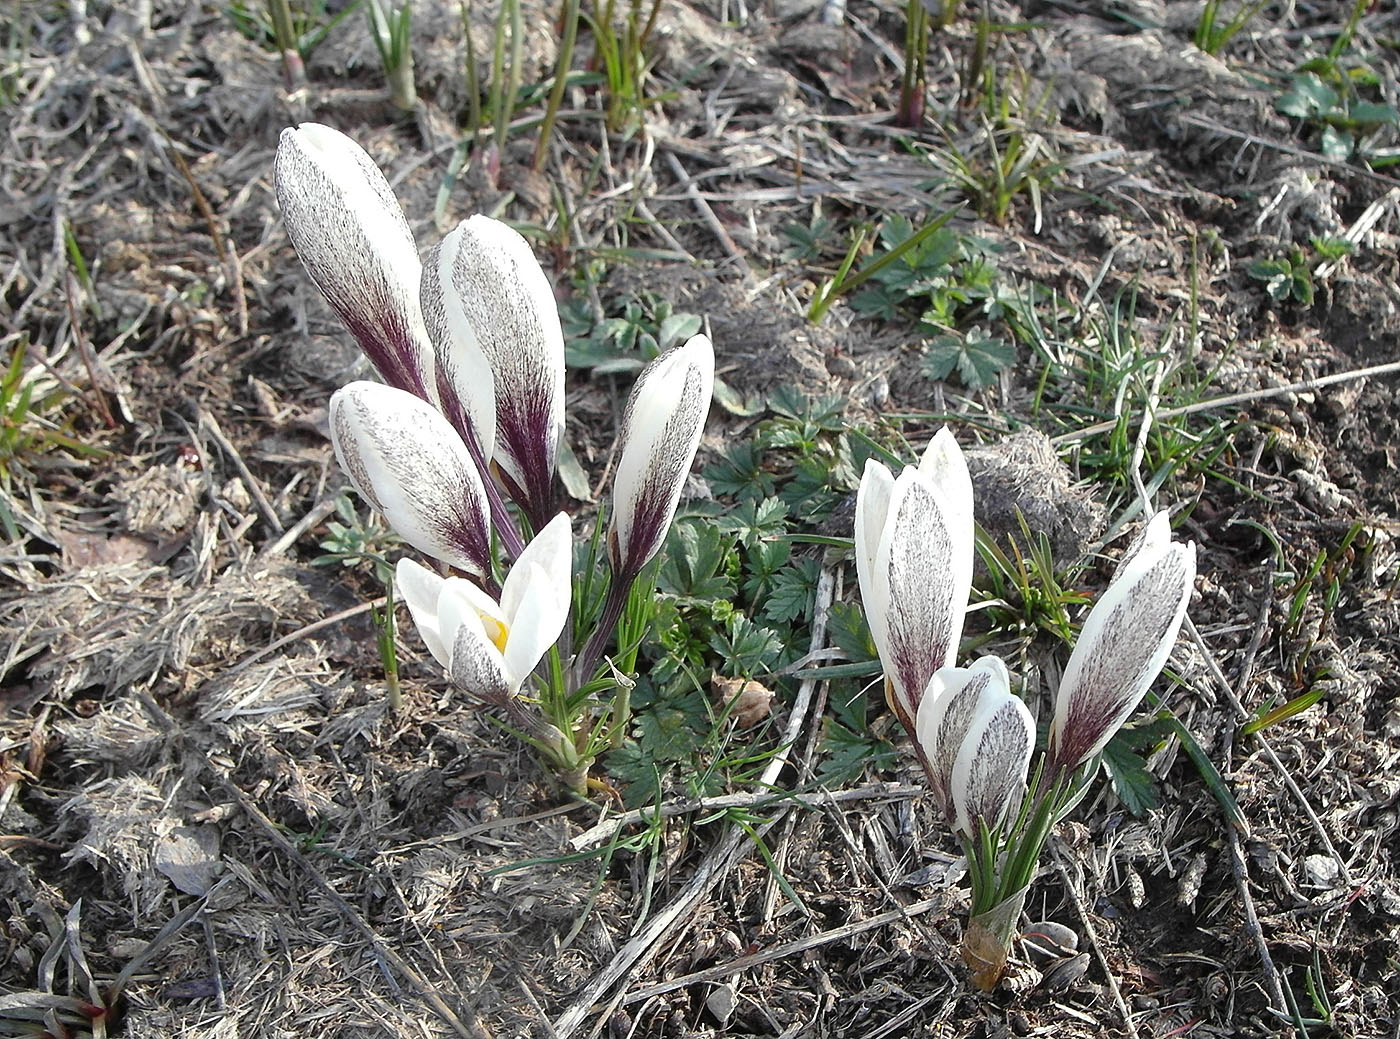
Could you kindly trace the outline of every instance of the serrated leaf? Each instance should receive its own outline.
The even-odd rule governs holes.
[[[783,645],[776,632],[761,626],[742,614],[733,614],[727,619],[724,631],[715,633],[710,642],[711,647],[722,659],[724,673],[736,677],[750,677],[755,674],[775,669]]]
[[[1147,770],[1145,759],[1132,748],[1133,734],[1120,730],[1103,750],[1102,760],[1110,775],[1113,791],[1132,815],[1140,817],[1159,805],[1155,777]]]
[[[813,598],[820,572],[820,564],[817,559],[808,557],[797,560],[778,572],[774,577],[771,591],[763,607],[764,618],[775,624],[785,624],[801,618],[806,619],[810,617]]]
[[[973,331],[962,337],[955,335],[938,336],[930,341],[924,359],[924,374],[935,380],[946,379],[955,369],[964,385],[971,390],[978,390],[992,384],[1001,370],[1014,362],[1016,352],[1013,344]]]

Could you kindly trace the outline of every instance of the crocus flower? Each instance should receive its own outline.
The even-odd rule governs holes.
[[[426,554],[481,578],[491,575],[488,513],[482,480],[461,438],[437,409],[411,393],[377,383],[358,380],[338,390],[330,401],[330,430],[337,457],[359,492],[407,542]]]
[[[554,508],[553,479],[563,418],[565,360],[563,339],[553,289],[525,239],[506,224],[478,214],[461,223],[434,252],[423,272],[422,304],[437,363],[437,390],[444,411],[464,437],[475,436],[485,461],[494,461],[509,492],[536,524],[542,524]]]
[[[440,576],[410,559],[400,559],[396,573],[398,585],[426,647],[459,687],[489,703],[502,703],[517,694],[546,652],[557,641],[568,615],[571,595],[572,543],[569,516],[561,512],[526,546],[504,582],[499,602],[465,579]]]
[[[351,332],[375,368],[389,384],[436,402],[431,347],[418,300],[422,266],[413,236],[383,174],[361,147],[345,135],[322,124],[308,123],[282,131],[276,158],[275,178],[278,199],[288,234],[310,277]]]
[[[609,547],[613,570],[626,584],[636,577],[661,547],[676,512],[683,486],[698,447],[712,397],[714,356],[709,338],[698,334],[683,345],[660,356],[643,369],[633,387],[623,419],[620,441],[622,447],[615,477]]]
[[[1011,692],[1005,664],[995,656],[983,656],[967,668],[944,667],[933,674],[919,704],[915,732],[935,799],[955,831],[971,839],[976,837],[978,820],[993,831],[1019,808],[1035,738],[1034,723],[1024,703]]]
[[[906,467],[897,479],[880,461],[868,460],[858,492],[854,535],[857,571],[865,614],[887,675],[887,692],[892,707],[908,731],[913,732],[920,700],[934,672],[952,663],[959,644],[971,584],[974,531],[971,481],[959,446],[946,428],[935,435],[918,467]]]
[[[1059,686],[1054,720],[1050,728],[1047,775],[1073,769],[1100,752],[1141,701],[1167,661],[1184,618],[1195,578],[1195,544],[1173,542],[1167,512],[1158,512],[1120,564],[1114,578],[1085,621]]]

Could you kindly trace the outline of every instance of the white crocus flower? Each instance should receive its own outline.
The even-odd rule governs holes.
[[[432,255],[423,273],[422,298],[427,327],[435,348],[438,394],[445,412],[465,437],[469,428],[481,448],[484,461],[494,461],[509,492],[535,523],[543,524],[554,508],[553,480],[563,420],[565,362],[564,343],[553,289],[525,238],[504,223],[477,214],[457,226]]]
[[[410,559],[399,560],[396,573],[398,586],[427,648],[459,687],[489,703],[502,703],[517,693],[548,650],[557,641],[568,616],[571,594],[572,542],[569,516],[561,512],[527,545],[506,578],[499,602],[466,579],[440,576]]]
[[[1024,703],[1010,691],[1008,674],[1003,662],[995,656],[983,656],[967,668],[944,667],[933,675],[921,700],[916,721],[916,736],[934,796],[954,830],[969,838],[976,838],[979,818],[992,831],[1019,809],[1035,739],[1034,723]]]
[[[880,461],[868,460],[857,495],[854,537],[857,571],[866,617],[886,673],[890,703],[906,728],[912,732],[921,697],[933,673],[953,662],[959,643],[971,585],[974,544],[972,487],[962,452],[946,428],[935,436],[918,467],[908,466],[896,479]]]
[[[687,343],[656,358],[640,374],[631,391],[620,434],[621,450],[614,482],[609,548],[614,573],[627,582],[636,577],[661,547],[674,516],[703,431],[712,396],[715,353],[708,337],[696,334]]]
[[[1112,582],[1090,612],[1064,672],[1057,695],[1055,716],[1050,729],[1047,775],[1074,768],[1099,753],[1136,708],[1168,660],[1186,612],[1196,573],[1195,544],[1172,541],[1168,513],[1158,512],[1120,564]]]
[[[384,516],[391,527],[410,544],[426,554],[482,578],[491,574],[489,523],[485,492],[479,473],[460,437],[439,411],[413,393],[376,383],[358,380],[340,389],[332,396],[329,409],[331,439],[341,465],[361,495]]]
[[[276,155],[275,180],[280,209],[291,241],[311,278],[387,383],[436,403],[431,346],[420,308],[419,293],[422,267],[412,233],[382,172],[359,145],[337,130],[314,122],[283,130]]]

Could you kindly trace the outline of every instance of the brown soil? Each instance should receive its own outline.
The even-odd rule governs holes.
[[[0,335],[10,352],[24,339],[37,398],[58,395],[43,419],[98,454],[52,448],[15,455],[4,500],[16,529],[0,556],[7,646],[0,683],[0,1022],[54,994],[92,998],[129,970],[115,1033],[131,1036],[709,1036],[1280,1035],[1287,1027],[1268,1007],[1284,983],[1310,1018],[1309,970],[1333,1009],[1309,1034],[1400,1037],[1400,576],[1397,393],[1393,374],[1275,393],[1280,387],[1398,359],[1400,179],[1318,157],[1307,129],[1272,106],[1289,71],[1335,38],[1346,4],[1272,5],[1217,59],[1191,46],[1197,3],[995,3],[993,21],[1031,27],[997,37],[993,65],[1049,95],[1038,124],[1063,170],[1045,190],[1040,215],[1022,194],[1001,227],[964,212],[959,224],[999,244],[1001,271],[1089,307],[1131,285],[1141,340],[1193,355],[1214,396],[1261,391],[1200,416],[1226,425],[1220,458],[1161,491],[1192,506],[1185,528],[1201,549],[1196,642],[1182,638],[1171,701],[1238,799],[1248,826],[1231,827],[1175,740],[1152,755],[1162,807],[1136,819],[1105,791],[1054,838],[1027,912],[1074,928],[1090,960],[1028,966],[990,997],[972,994],[955,953],[967,904],[953,839],[919,797],[913,756],[857,799],[792,810],[766,836],[805,912],[786,898],[750,844],[677,814],[655,856],[619,850],[610,864],[565,858],[601,808],[564,803],[521,746],[454,697],[410,633],[403,642],[405,710],[390,715],[364,603],[375,587],[357,572],[311,566],[342,481],[324,434],[326,401],[363,363],[296,261],[276,212],[271,159],[282,126],[319,119],[350,133],[386,170],[422,243],[479,209],[543,228],[542,260],[565,295],[572,266],[613,247],[660,249],[673,258],[613,267],[600,291],[605,302],[646,291],[709,318],[724,378],[745,396],[783,384],[849,395],[852,420],[953,412],[960,439],[985,441],[978,486],[1003,503],[999,529],[1013,531],[1018,489],[1042,485],[1071,503],[1043,519],[1066,559],[1096,546],[1121,493],[1023,469],[1046,453],[1033,434],[1034,359],[978,394],[923,378],[913,331],[858,318],[841,303],[819,327],[803,320],[819,272],[785,258],[781,227],[821,211],[841,228],[889,213],[919,216],[957,200],[906,142],[973,147],[977,122],[956,100],[973,32],[966,11],[930,51],[930,125],[916,134],[893,126],[903,11],[859,0],[836,26],[809,0],[663,7],[645,132],[607,139],[595,90],[575,89],[543,177],[527,174],[534,125],[514,133],[497,178],[472,165],[433,214],[466,104],[458,7],[419,0],[413,24],[423,110],[405,117],[388,105],[361,15],[345,20],[308,61],[309,87],[288,93],[277,58],[237,33],[221,5],[15,4],[13,44],[0,65]],[[1275,303],[1245,270],[1256,260],[1356,229],[1356,251],[1320,282],[1314,307]],[[571,372],[569,437],[594,483],[604,474],[618,388]],[[1394,105],[1400,15],[1376,3],[1355,37]],[[1256,737],[1240,734],[1236,712],[1321,687],[1320,703]],[[545,79],[555,57],[551,12],[532,10],[523,83]],[[1094,441],[1057,427],[1055,449],[1072,474]],[[1319,552],[1331,553],[1311,595],[1294,596]],[[709,450],[741,420],[715,410]],[[86,286],[64,248],[68,229],[91,274]],[[476,47],[490,40],[490,12],[476,12]],[[650,926],[651,943],[629,960],[628,941]],[[1199,334],[1183,344],[1188,304]]]

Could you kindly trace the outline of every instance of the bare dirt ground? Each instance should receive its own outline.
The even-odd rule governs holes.
[[[51,404],[36,423],[74,441],[8,451],[0,730],[0,1034],[70,1034],[35,1021],[123,989],[116,1017],[91,1031],[132,1036],[722,1036],[1275,1035],[1290,1030],[1269,1008],[1287,988],[1314,1035],[1400,1037],[1400,487],[1394,374],[1283,388],[1392,361],[1400,354],[1400,179],[1316,153],[1316,132],[1273,104],[1304,54],[1327,51],[1350,4],[1272,4],[1218,59],[1191,45],[1199,3],[993,3],[994,66],[1045,93],[1039,125],[1060,167],[1036,208],[1023,193],[999,227],[965,209],[959,224],[997,244],[1001,271],[1086,309],[1132,286],[1136,334],[1209,376],[1205,400],[1253,392],[1198,413],[1211,463],[1172,474],[1162,493],[1192,505],[1182,530],[1199,543],[1201,577],[1169,700],[1238,799],[1246,825],[1230,824],[1174,740],[1152,756],[1161,805],[1139,818],[1102,792],[1053,839],[1028,912],[1072,927],[1090,958],[1024,966],[995,994],[972,994],[955,952],[967,902],[951,837],[921,798],[912,756],[825,799],[809,783],[825,698],[811,685],[785,785],[813,791],[807,802],[757,810],[802,912],[742,835],[701,813],[670,816],[654,856],[570,857],[606,808],[563,801],[521,747],[454,698],[410,631],[401,638],[406,709],[390,715],[364,603],[376,587],[358,571],[311,566],[342,482],[324,433],[327,396],[357,371],[358,354],[302,272],[279,221],[271,177],[278,132],[313,118],[355,137],[385,169],[422,241],[476,210],[498,211],[548,232],[540,256],[565,297],[580,291],[569,270],[624,244],[655,255],[611,264],[593,302],[608,309],[644,290],[709,319],[723,376],[745,395],[787,385],[848,396],[852,422],[895,421],[918,443],[945,413],[968,445],[1039,427],[1037,361],[1028,349],[984,391],[924,379],[911,329],[857,318],[843,303],[818,327],[803,319],[814,286],[858,220],[930,213],[953,201],[909,141],[936,147],[975,138],[956,101],[972,37],[967,15],[934,40],[928,127],[916,134],[893,126],[903,11],[857,0],[834,25],[808,0],[663,6],[646,130],[623,139],[603,134],[594,93],[574,89],[544,177],[526,175],[534,125],[518,127],[497,178],[470,167],[435,210],[465,104],[461,23],[455,6],[420,3],[414,33],[424,110],[405,118],[388,105],[361,15],[347,20],[309,60],[309,88],[289,94],[276,57],[247,40],[216,5],[11,4],[0,128],[0,335]],[[571,371],[569,437],[595,486],[606,468],[618,385]],[[1272,300],[1250,264],[1350,234],[1356,251],[1318,276],[1314,305]],[[1395,105],[1400,15],[1376,2],[1356,32],[1381,99]],[[810,223],[815,204],[835,223],[826,261],[792,260],[782,226]],[[1316,688],[1318,704],[1253,736],[1238,729],[1245,714]],[[550,12],[536,11],[522,82],[546,79],[555,51]],[[1072,473],[1103,445],[1060,419],[1046,429]],[[1122,487],[1078,488],[1084,518],[1123,506]],[[706,450],[716,452],[742,420],[715,409]],[[854,599],[854,582],[829,565],[836,600]]]

